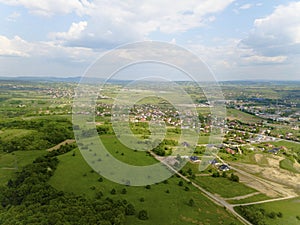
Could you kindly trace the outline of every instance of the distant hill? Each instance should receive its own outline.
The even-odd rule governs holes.
[[[54,82],[78,83],[80,82],[82,77],[78,76],[74,77],[45,77],[25,76],[20,76],[16,77],[0,77],[0,81],[3,80],[7,81],[38,82]],[[282,85],[300,85],[300,80],[292,81],[287,81],[281,80],[283,81],[261,80],[229,80],[225,81],[219,81],[218,83],[221,85],[242,85],[240,86],[246,85],[257,86]],[[94,77],[96,78],[88,78],[86,79],[87,83],[101,83],[105,80],[102,78],[98,78]],[[109,83],[118,84],[122,84],[131,82],[133,80],[110,80]],[[191,81],[178,81],[178,83],[182,83],[189,82]]]

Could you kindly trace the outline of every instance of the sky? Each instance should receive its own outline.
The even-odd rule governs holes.
[[[147,0],[134,1],[130,0],[26,0],[0,0],[0,76],[47,76],[64,77],[81,76],[91,64],[100,56],[121,45],[138,41],[151,40],[161,41],[176,44],[189,50],[203,60],[207,64],[218,80],[300,80],[300,1],[271,0],[273,1],[251,0]]]

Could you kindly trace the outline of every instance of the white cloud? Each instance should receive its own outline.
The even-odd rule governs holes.
[[[4,36],[0,36],[0,56],[5,56],[24,57],[28,58],[43,57],[50,59],[59,60],[68,60],[72,62],[90,62],[96,58],[99,53],[93,51],[92,49],[80,47],[69,47],[63,46],[53,42],[28,42],[17,36],[11,39]]]
[[[139,40],[145,40],[153,32],[159,32],[163,34],[173,34],[187,31],[191,29],[207,25],[215,20],[214,14],[221,12],[235,0],[203,0],[200,2],[197,0],[156,0],[148,1],[144,0],[138,1],[100,0],[88,1],[90,0],[45,0],[41,1],[27,0],[0,0],[0,3],[16,6],[22,6],[28,9],[30,13],[45,16],[53,16],[57,14],[67,14],[74,13],[85,18],[85,22],[89,25],[82,23],[77,24],[73,23],[68,31],[62,32],[57,32],[53,31],[49,36],[52,40],[56,40],[69,46],[97,47],[105,45],[114,45]]]
[[[28,51],[30,48],[27,42],[21,39],[20,37],[16,36],[12,39],[8,39],[7,37],[3,36],[0,35],[0,56],[11,56],[24,57],[28,57],[29,55]]]
[[[9,15],[6,19],[7,21],[16,22],[17,20],[21,15],[21,14],[17,12],[13,12],[13,13]]]
[[[76,39],[80,38],[80,37],[82,33],[86,28],[88,24],[86,21],[82,21],[78,23],[72,23],[72,24],[67,32],[64,32],[50,33],[49,36],[54,39],[72,40],[76,40]]]
[[[17,6],[23,6],[29,10],[32,14],[36,14],[46,16],[51,16],[58,13],[61,14],[67,14],[72,12],[76,12],[77,14],[82,15],[86,13],[89,8],[92,8],[92,3],[86,0],[0,0],[0,3],[3,3],[8,5]]]
[[[229,79],[261,79],[269,75],[274,76],[266,79],[272,79],[276,77],[276,79],[285,79],[282,77],[285,72],[291,76],[285,78],[288,79],[297,79],[299,69],[300,69],[299,63],[294,63],[299,61],[300,57],[291,57],[286,55],[270,56],[265,56],[250,48],[245,48],[239,44],[241,40],[237,39],[226,40],[226,42],[220,41],[218,45],[217,41],[214,46],[210,46],[200,45],[196,43],[190,43],[188,48],[199,56],[213,71],[218,79],[224,80]]]
[[[253,5],[248,3],[249,4],[245,4],[239,7],[239,8],[244,10],[247,9],[251,8]]]
[[[273,13],[263,18],[257,19],[254,22],[254,28],[249,35],[249,37],[243,40],[242,44],[246,46],[254,49],[264,55],[269,56],[278,56],[288,54],[299,54],[300,52],[300,2],[292,2],[286,5],[280,5],[276,7]]]
[[[261,64],[268,63],[282,63],[286,61],[288,57],[286,56],[273,56],[273,57],[257,55],[251,55],[253,56],[246,57],[245,60],[250,63],[259,63],[257,64],[263,63]]]

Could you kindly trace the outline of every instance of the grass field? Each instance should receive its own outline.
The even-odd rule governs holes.
[[[233,182],[226,178],[220,177],[215,178],[211,176],[199,176],[201,177],[196,177],[195,182],[196,183],[200,185],[207,190],[213,193],[215,193],[225,198],[229,198],[233,197],[246,195],[251,193],[256,192],[256,190],[252,188],[248,187],[241,183],[235,182]]]
[[[0,152],[0,186],[6,184],[8,180],[12,178],[13,177],[15,172],[19,171],[22,167],[30,163],[36,158],[46,153],[45,151],[17,151],[10,153],[6,153]]]
[[[296,168],[293,166],[293,162],[289,159],[284,159],[280,161],[280,168],[285,169],[294,173],[300,173],[300,171]]]
[[[231,120],[238,120],[245,123],[255,123],[260,121],[263,120],[258,117],[241,111],[236,109],[228,108],[227,111],[227,118],[229,118]]]
[[[271,145],[272,143],[275,147],[279,147],[284,146],[288,148],[290,150],[292,150],[296,152],[300,152],[300,143],[291,142],[287,141],[279,141],[277,142],[271,142]]]
[[[128,148],[121,143],[114,135],[102,135],[100,138],[104,145],[110,152],[115,158],[128,164],[139,166],[151,165],[157,162],[153,157],[147,155],[146,152],[142,151],[133,151],[132,149]]]
[[[177,185],[180,179],[176,177],[170,178],[167,183],[152,184],[150,190],[143,187],[129,187],[118,184],[105,179],[101,182],[98,181],[99,175],[91,170],[82,157],[78,149],[76,150],[75,155],[71,152],[58,157],[60,162],[54,176],[50,179],[49,183],[57,189],[82,195],[93,198],[98,191],[103,191],[104,198],[109,197],[113,199],[117,199],[121,198],[129,201],[134,205],[137,210],[146,209],[149,215],[149,220],[145,221],[140,221],[134,216],[128,217],[127,225],[137,225],[141,224],[148,225],[162,225],[171,224],[175,225],[196,224],[229,224],[232,222],[239,224],[235,219],[222,208],[213,203],[205,197],[194,187],[186,183],[182,186]],[[194,199],[195,205],[192,207],[187,205],[190,199]],[[127,153],[122,157],[130,158],[135,152],[131,154]],[[110,192],[114,187],[117,193],[113,196]],[[127,194],[121,194],[122,188],[126,188]],[[190,190],[185,192],[184,188],[188,186]],[[147,157],[150,164],[153,159]],[[140,198],[144,198],[144,202],[140,202]]]
[[[288,199],[290,200],[277,201],[261,204],[256,205],[257,208],[261,208],[265,210],[268,213],[272,212],[276,212],[276,213],[280,212],[282,213],[282,217],[280,217],[276,216],[275,218],[271,218],[267,216],[265,216],[264,223],[268,225],[286,225],[299,225],[300,223],[300,198],[298,197],[299,198]]]
[[[3,140],[11,140],[15,138],[16,137],[20,137],[28,135],[32,132],[31,130],[23,129],[5,129],[0,132],[0,138]]]
[[[227,200],[228,203],[235,204],[239,204],[248,203],[261,201],[270,199],[271,198],[265,195],[260,193],[261,194],[257,194],[247,198],[237,200],[231,199],[233,200]]]

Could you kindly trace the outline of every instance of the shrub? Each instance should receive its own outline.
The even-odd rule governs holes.
[[[195,203],[193,199],[190,199],[188,203],[188,205],[192,207],[192,205],[193,207]]]
[[[132,204],[128,204],[125,209],[125,214],[128,215],[134,215],[135,213],[135,209],[133,205]]]
[[[149,218],[148,219],[148,214],[146,210],[141,210],[140,212],[139,210],[138,217],[140,220],[148,220]]]
[[[113,195],[115,195],[116,194],[116,190],[113,188],[110,193]]]

